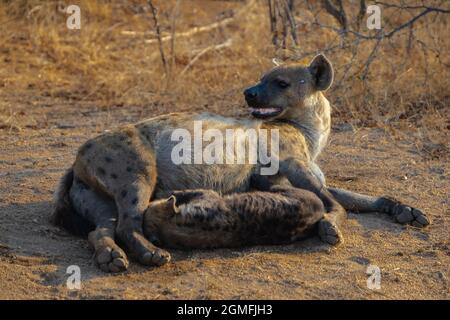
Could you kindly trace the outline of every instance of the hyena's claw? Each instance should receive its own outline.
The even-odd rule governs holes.
[[[406,224],[408,223],[415,227],[422,228],[430,224],[430,220],[421,210],[417,209],[401,204],[397,204],[393,210],[393,214],[395,221],[401,224]]]
[[[143,255],[140,262],[145,265],[148,265],[161,266],[169,262],[171,258],[170,254],[166,251],[162,249],[156,248],[156,250],[152,252],[148,252]]]
[[[118,247],[105,246],[98,249],[95,254],[95,260],[101,270],[105,272],[109,272],[113,273],[122,272],[128,269],[129,263],[125,253]]]
[[[420,227],[424,227],[430,224],[431,223],[430,219],[426,216],[427,215],[420,210],[414,208],[412,212],[415,219],[412,223],[415,226]]]
[[[323,218],[323,219],[319,221],[319,226],[318,224],[319,232],[319,236],[322,241],[328,244],[333,245],[337,245],[343,243],[343,238],[342,234],[338,228],[337,225],[325,218]]]
[[[129,229],[124,231],[119,232],[123,242],[128,242],[128,252],[132,258],[136,260],[143,265],[148,266],[160,266],[170,261],[170,254],[166,251],[157,247],[144,237],[144,235],[133,231]]]

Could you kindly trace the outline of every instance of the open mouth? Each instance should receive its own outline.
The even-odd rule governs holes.
[[[252,115],[253,116],[259,118],[268,118],[276,116],[280,114],[283,110],[283,109],[279,107],[269,108],[255,108],[251,107],[249,108]]]

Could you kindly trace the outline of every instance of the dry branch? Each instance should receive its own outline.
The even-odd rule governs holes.
[[[332,30],[341,38],[341,44],[335,44],[333,40],[326,48],[321,49],[322,52],[335,52],[333,51],[358,47],[360,43],[373,41],[374,43],[369,55],[358,69],[351,77],[357,76],[361,80],[366,81],[368,77],[371,65],[377,58],[381,45],[386,42],[389,44],[396,34],[401,34],[403,30],[408,30],[407,44],[406,49],[411,50],[414,41],[422,45],[424,42],[419,42],[414,33],[414,27],[419,20],[432,13],[441,14],[446,14],[450,13],[450,8],[434,6],[425,4],[419,5],[392,4],[380,1],[375,1],[376,4],[389,8],[393,8],[408,12],[412,15],[407,21],[388,30],[383,29],[379,30],[374,34],[360,32],[360,27],[367,8],[366,1],[362,0],[359,1],[358,11],[353,21],[347,20],[354,15],[346,15],[341,0],[322,0],[322,8],[339,23],[339,27],[324,24],[319,21],[317,15],[314,17],[315,21],[311,24],[320,28]],[[353,62],[358,54],[356,48],[351,58],[351,62],[344,67],[344,74],[335,88],[348,76]],[[300,59],[315,53],[317,52],[309,52],[295,57]],[[434,54],[439,58],[441,54]],[[346,34],[348,37],[341,37]],[[446,63],[439,62],[443,65]]]
[[[413,24],[422,17],[428,14],[433,12],[444,13],[450,13],[450,9],[427,7],[426,9],[406,22],[387,33],[381,33],[374,36],[370,36],[362,34],[361,33],[350,30],[347,31],[358,37],[369,40],[376,40],[386,38],[390,38],[398,32],[412,25]]]
[[[161,58],[166,76],[168,76],[168,68],[166,60],[162,43],[160,27],[157,16],[157,11],[153,4],[151,0],[148,0],[148,4],[152,12],[152,13],[154,24],[155,30],[156,28],[157,40],[159,45],[159,49]]]
[[[377,52],[381,42],[383,38],[379,38],[373,48],[364,66],[364,71],[361,78],[362,80],[366,80],[369,70],[371,64],[374,60],[376,57]]]
[[[204,26],[196,27],[184,32],[175,33],[176,38],[189,37],[198,33],[203,32],[210,31],[217,28],[225,26],[229,24],[244,13],[248,11],[251,6],[255,3],[255,0],[251,0],[232,17],[226,18],[222,20]],[[161,42],[169,41],[172,37],[172,35],[168,35],[161,38]],[[156,39],[149,39],[144,42],[150,44],[156,43],[160,40]]]
[[[345,11],[343,7],[342,0],[338,0],[338,4],[339,8],[337,8],[332,4],[330,0],[323,0],[323,5],[325,10],[330,14],[338,21],[341,26],[343,31],[345,32],[348,28],[348,24],[346,15]]]
[[[285,13],[288,19],[290,25],[291,35],[293,41],[296,47],[297,45],[298,47],[298,40],[297,36],[295,19],[294,19],[292,11],[293,9],[293,2],[290,2],[285,4]]]
[[[174,65],[175,65],[175,49],[176,29],[176,22],[178,17],[180,4],[180,0],[176,0],[175,6],[172,13],[171,24],[171,32],[172,32],[170,44],[170,53],[171,57],[170,62],[170,68],[169,66],[170,73],[168,78],[167,81],[169,81],[171,77]]]
[[[293,14],[293,10],[294,6],[292,0],[268,0],[267,4],[268,4],[270,24],[272,37],[272,42],[277,49],[281,48],[286,49],[287,47],[288,34],[290,33],[292,41],[297,48],[298,44],[296,23]]]
[[[361,26],[362,21],[366,13],[367,8],[365,0],[360,0],[360,6],[357,18],[357,23],[356,21],[357,29],[359,30]]]
[[[197,61],[199,60],[199,58],[208,52],[214,50],[220,50],[226,47],[232,46],[231,45],[233,40],[229,39],[223,43],[217,45],[213,45],[205,48],[200,51],[186,66],[181,72],[180,75],[181,75],[185,74],[188,69]]]

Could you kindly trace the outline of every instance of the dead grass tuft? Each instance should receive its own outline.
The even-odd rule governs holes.
[[[348,35],[345,42],[336,30],[336,20],[314,2],[296,0],[294,15],[297,25],[298,46],[276,51],[273,46],[266,3],[261,1],[228,1],[182,0],[175,11],[177,0],[155,1],[162,37],[170,37],[174,28],[180,33],[228,19],[225,23],[209,29],[163,42],[163,48],[171,65],[170,74],[166,73],[162,64],[151,13],[146,7],[146,1],[77,1],[82,13],[82,30],[67,30],[65,23],[64,2],[30,0],[4,1],[0,3],[0,43],[0,90],[3,97],[20,92],[37,92],[41,95],[78,101],[91,101],[102,107],[118,107],[156,105],[161,113],[179,110],[208,110],[237,116],[245,113],[241,90],[256,80],[266,70],[272,66],[272,58],[276,56],[293,60],[309,61],[316,52],[324,51],[330,58],[336,67],[336,82],[328,95],[333,104],[336,120],[348,122],[354,126],[377,126],[412,137],[420,150],[440,157],[448,152],[450,110],[449,105],[449,33],[448,14],[431,13],[414,23],[413,28],[407,28],[381,43],[376,49],[376,58],[366,65],[377,41],[363,41]],[[393,8],[383,8],[384,27],[388,31],[411,18],[418,11]],[[6,107],[1,105],[0,126],[8,126],[13,118]],[[347,5],[348,12],[356,12],[353,2]],[[418,1],[405,1],[412,6]],[[443,1],[430,1],[439,6]],[[220,46],[231,41],[230,45]]]

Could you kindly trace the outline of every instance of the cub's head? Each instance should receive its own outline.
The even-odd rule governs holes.
[[[257,84],[248,88],[244,92],[245,98],[251,113],[255,118],[267,119],[288,118],[290,114],[308,106],[308,98],[319,91],[327,90],[331,86],[333,79],[333,69],[331,64],[327,58],[323,55],[319,53],[311,62],[308,66],[301,66],[297,64],[292,64],[282,65],[274,68],[265,74]]]

